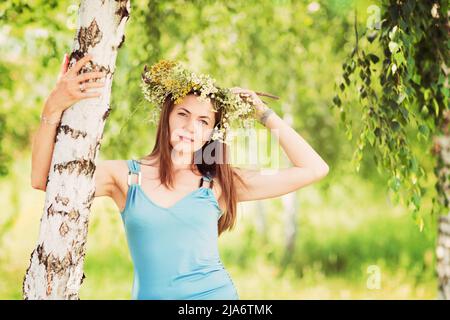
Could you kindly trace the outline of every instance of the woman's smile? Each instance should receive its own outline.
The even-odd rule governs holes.
[[[191,143],[195,141],[194,140],[184,136],[179,135],[179,137],[180,141],[185,142]]]

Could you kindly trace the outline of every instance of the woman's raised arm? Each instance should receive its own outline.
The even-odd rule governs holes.
[[[329,171],[329,166],[311,146],[290,126],[274,112],[268,116],[267,120],[263,123],[279,140],[281,146],[294,166],[265,174],[258,170],[250,170],[235,168],[236,172],[242,177],[248,188],[238,185],[237,189],[238,201],[245,201],[277,197],[294,191],[302,187],[317,181],[321,179],[327,175]],[[240,88],[234,88],[233,92],[250,96],[257,107],[257,116],[260,117],[268,108],[253,91]]]

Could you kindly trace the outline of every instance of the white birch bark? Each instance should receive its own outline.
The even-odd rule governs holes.
[[[79,299],[79,289],[84,278],[83,268],[90,209],[95,193],[95,185],[94,174],[105,122],[110,110],[109,106],[112,81],[118,49],[124,41],[125,26],[130,14],[130,0],[82,0],[78,12],[78,25],[72,53],[70,57],[70,66],[88,53],[93,54],[93,60],[84,67],[82,72],[97,70],[107,72],[104,87],[95,90],[102,90],[102,97],[86,99],[79,101],[65,111],[57,131],[51,165],[47,182],[46,196],[43,215],[40,221],[39,237],[35,248],[31,254],[30,263],[23,280],[23,299]]]
[[[450,298],[450,213],[438,217],[438,235],[436,251],[437,264],[436,269],[438,277],[438,298],[449,300]],[[448,125],[450,121],[450,111],[445,112],[446,121],[442,121],[446,127],[441,131],[445,134],[435,138],[434,141],[437,154],[437,168],[436,168],[438,180],[437,182],[440,196],[440,200],[448,212],[450,201],[450,137],[448,133]]]

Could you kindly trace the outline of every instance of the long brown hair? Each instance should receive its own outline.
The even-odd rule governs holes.
[[[223,198],[226,205],[224,212],[218,222],[218,235],[227,230],[232,230],[235,225],[237,212],[237,204],[236,181],[245,187],[245,183],[229,163],[228,154],[228,145],[216,140],[209,140],[198,150],[194,154],[194,162],[191,169],[194,170],[196,166],[199,172],[203,175],[213,178],[212,182],[217,181],[221,187],[222,192],[220,198]],[[155,158],[159,168],[159,175],[161,184],[165,185],[167,189],[172,189],[174,181],[173,172],[173,165],[171,157],[170,133],[169,122],[169,117],[174,107],[174,103],[169,95],[165,100],[162,106],[158,124],[155,144],[151,153],[143,158]],[[219,112],[215,112],[215,127],[219,122],[223,114],[222,109],[219,108]],[[212,163],[204,162],[205,159],[204,154],[211,153]],[[217,101],[211,98],[211,103],[215,106]],[[195,94],[192,91],[187,94]]]

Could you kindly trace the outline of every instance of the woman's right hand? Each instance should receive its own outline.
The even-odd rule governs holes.
[[[87,80],[101,78],[105,76],[106,72],[87,72],[82,74],[78,74],[82,67],[92,59],[92,55],[88,54],[79,60],[69,69],[68,68],[69,60],[66,53],[58,76],[56,85],[47,98],[45,104],[45,111],[49,114],[60,114],[65,110],[80,100],[88,98],[98,97],[102,94],[99,92],[90,92],[86,89],[93,88],[99,88],[104,86],[104,80],[101,82],[86,82]],[[80,91],[80,86],[82,82],[85,90],[84,92]]]

